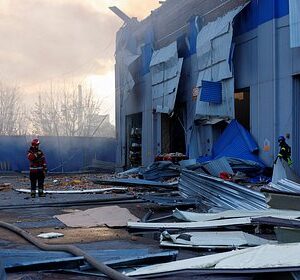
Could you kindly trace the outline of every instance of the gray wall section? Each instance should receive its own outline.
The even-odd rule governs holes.
[[[299,68],[300,63],[299,59],[300,53],[291,49],[289,43],[289,35],[288,16],[282,18],[270,21],[260,26],[256,29],[234,39],[236,45],[234,59],[235,87],[239,89],[250,87],[251,117],[251,132],[258,143],[260,148],[260,157],[269,165],[271,165],[277,153],[278,149],[276,140],[279,135],[292,135],[292,72],[295,72],[294,68]],[[266,139],[270,141],[271,145],[271,151],[263,151],[264,143]],[[288,139],[287,142],[292,145],[292,139]],[[298,65],[293,67],[293,63]]]

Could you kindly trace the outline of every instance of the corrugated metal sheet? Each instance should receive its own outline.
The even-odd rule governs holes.
[[[231,47],[233,31],[232,22],[235,16],[242,10],[244,6],[241,6],[231,11],[224,16],[206,25],[199,33],[197,39],[197,53],[199,74],[197,84],[201,89],[201,95],[198,96],[195,117],[198,118],[204,116],[217,116],[233,118],[234,116],[234,82],[229,60],[231,56]],[[202,80],[209,81],[222,81],[222,104],[220,105],[208,104],[202,101],[201,98],[203,89],[202,87]]]
[[[173,111],[175,103],[179,81],[183,62],[182,58],[178,59],[177,46],[177,41],[168,46],[154,52],[152,58],[150,65],[151,69],[152,85],[153,109],[161,113],[166,113],[168,114]]]
[[[300,1],[298,0],[289,0],[289,12],[290,32],[290,45],[292,48],[299,47],[300,47]]]
[[[265,239],[240,231],[208,232],[188,232],[181,234],[170,234],[165,230],[161,235],[161,240],[160,245],[170,247],[179,247],[202,248],[211,248],[215,249],[218,248],[229,249],[240,248],[250,246],[257,246],[270,243],[277,243],[277,241],[272,241]]]
[[[214,160],[211,161],[206,164],[203,165],[203,166],[212,176],[219,177],[220,173],[222,172],[226,172],[229,174],[234,174],[234,173],[229,163],[225,157],[224,157]]]
[[[201,71],[214,67],[218,64],[223,64],[218,66],[217,65],[218,70],[215,77],[212,77],[212,80],[219,81],[219,80],[232,77],[228,61],[230,53],[231,48],[232,36],[233,31],[232,22],[234,18],[243,8],[243,6],[241,6],[236,9],[229,12],[223,17],[219,18],[215,21],[208,24],[202,28],[198,35],[197,40],[197,46],[198,68]]]
[[[249,218],[260,217],[271,217],[289,219],[295,219],[300,217],[300,211],[290,210],[271,209],[257,210],[229,210],[221,212],[215,213],[202,213],[183,211],[177,209],[173,211],[173,215],[176,219],[184,221],[196,222],[200,222],[224,219],[229,219],[249,217]]]
[[[204,256],[176,261],[163,264],[149,266],[140,268],[132,272],[127,273],[127,276],[134,276],[172,272],[182,270],[186,271],[190,269],[194,270],[197,269],[203,269],[210,270],[211,274],[215,270],[222,269],[223,274],[228,269],[234,269],[236,273],[238,269],[242,271],[246,269],[264,269],[271,268],[269,269],[282,268],[282,271],[292,271],[293,268],[298,268],[300,265],[300,256],[299,252],[300,248],[300,243],[292,243],[290,244],[268,244],[246,249],[236,250]]]
[[[176,41],[174,42],[168,46],[155,51],[154,52],[150,63],[150,67],[166,62],[177,56],[177,43]]]
[[[135,82],[129,68],[131,67],[131,65],[135,63],[140,56],[141,55],[136,55],[132,54],[129,50],[125,49],[121,49],[123,50],[118,51],[117,58],[118,64],[119,62],[122,68],[122,69],[120,73],[120,82],[122,87],[127,94],[131,93],[135,84]]]
[[[192,222],[170,223],[153,223],[147,222],[149,223],[137,222],[128,222],[127,226],[129,227],[127,228],[138,229],[188,229],[192,230],[199,229],[204,229],[219,228],[231,226],[250,225],[251,225],[251,219],[247,217],[245,218],[226,219],[213,221],[196,222]]]
[[[178,186],[181,193],[186,198],[190,197],[197,198],[203,203],[212,208],[225,209],[237,209],[252,210],[265,209],[266,205],[265,198],[263,194],[232,182],[222,180],[222,179],[186,170],[182,170],[182,172]]]
[[[234,80],[235,79],[232,78],[225,80],[222,81],[222,104],[217,104],[204,102],[200,100],[200,97],[202,93],[202,89],[200,86],[200,94],[198,97],[196,105],[195,115],[195,119],[207,118],[208,116],[219,117],[227,117],[233,119],[234,117]],[[209,78],[208,76],[203,78],[205,80],[210,80],[210,76]]]
[[[220,82],[214,82],[206,81],[202,81],[202,89],[200,99],[201,101],[206,102],[218,104],[221,104],[222,102],[222,83]]]

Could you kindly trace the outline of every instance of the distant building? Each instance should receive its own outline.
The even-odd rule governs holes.
[[[117,161],[120,166],[128,166],[130,131],[134,128],[140,128],[142,132],[142,164],[146,165],[152,162],[157,154],[167,152],[184,152],[191,158],[209,155],[213,144],[224,129],[225,121],[235,118],[249,130],[260,147],[260,156],[266,164],[272,165],[277,153],[277,136],[284,135],[291,146],[295,168],[300,171],[300,0],[263,0],[257,1],[235,0],[228,1],[220,0],[201,1],[197,0],[167,0],[145,20],[139,22],[135,19],[125,21],[124,26],[117,32],[116,61],[116,126],[118,146],[117,153]]]

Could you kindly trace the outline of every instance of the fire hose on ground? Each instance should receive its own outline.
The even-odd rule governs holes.
[[[99,271],[104,274],[110,278],[114,280],[133,280],[134,278],[125,275],[119,272],[100,262],[96,259],[75,246],[71,245],[52,245],[46,244],[42,242],[36,238],[20,228],[5,222],[0,221],[0,227],[4,228],[13,232],[19,235],[34,245],[43,250],[48,251],[61,251],[68,252],[76,256],[80,256],[84,257],[87,262]]]

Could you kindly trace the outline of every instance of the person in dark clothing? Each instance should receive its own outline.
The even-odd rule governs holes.
[[[279,147],[280,149],[277,158],[280,158],[284,160],[288,163],[289,167],[292,163],[291,156],[291,147],[286,143],[285,138],[286,137],[280,136],[278,139]]]
[[[27,154],[27,157],[30,162],[30,170],[31,192],[31,196],[33,199],[36,195],[36,185],[38,182],[38,194],[41,198],[45,196],[44,191],[44,183],[45,175],[47,171],[47,167],[46,160],[44,154],[39,148],[39,143],[40,145],[39,139],[33,139],[30,147]]]

